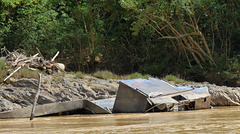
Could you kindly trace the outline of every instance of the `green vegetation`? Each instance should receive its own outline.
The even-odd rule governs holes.
[[[76,72],[75,77],[77,78],[81,78],[82,80],[85,76],[85,74],[81,72]]]
[[[161,77],[170,74],[178,74],[188,79],[195,81],[208,81],[216,76],[225,77],[221,82],[231,79],[240,79],[239,71],[240,69],[240,47],[239,43],[240,29],[240,1],[238,0],[164,0],[159,1],[149,0],[117,0],[113,1],[97,0],[69,0],[65,1],[59,0],[6,0],[0,2],[0,48],[6,46],[10,51],[18,49],[22,49],[28,54],[33,54],[37,53],[36,47],[38,47],[46,59],[50,59],[57,51],[60,51],[57,61],[65,64],[68,70],[77,72],[92,73],[98,70],[109,70],[114,73],[123,75],[136,72]],[[105,76],[98,76],[103,78],[120,77],[113,74],[109,73]]]
[[[38,73],[40,72],[38,71],[33,71],[25,67],[22,68],[17,72],[13,75],[14,77],[19,78],[32,78],[39,79]]]
[[[2,83],[4,79],[7,75],[7,70],[5,62],[2,60],[0,60],[0,83]]]
[[[13,75],[13,77],[20,78],[33,78],[37,79],[39,78],[38,73],[40,71],[35,71],[29,70],[29,69],[24,67],[24,68],[21,69]],[[0,83],[2,83],[4,79],[5,78],[6,78],[8,74],[8,70],[7,67],[8,67],[4,61],[2,60],[0,60],[0,75],[1,73],[0,78]],[[10,70],[14,70],[12,69],[9,67]]]
[[[111,73],[113,72],[107,71],[100,71],[93,73],[92,76],[103,79],[132,79],[141,78],[146,79],[153,76],[150,75],[144,75],[140,73],[134,73],[127,75],[118,75]]]
[[[132,79],[141,78],[146,79],[153,76],[149,75],[144,75],[140,73],[136,73],[138,72],[134,73],[131,74],[127,75],[126,75],[121,78],[126,79]]]
[[[183,79],[181,79],[173,75],[168,75],[164,77],[163,80],[168,81],[172,81],[178,83],[186,83],[190,82]]]
[[[98,71],[94,73],[91,75],[98,78],[107,79],[121,79],[121,77],[117,75],[112,73],[113,72],[107,71]]]

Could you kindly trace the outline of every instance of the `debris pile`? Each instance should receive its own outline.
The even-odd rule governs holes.
[[[4,81],[5,81],[10,77],[16,72],[22,68],[22,67],[26,67],[31,70],[38,70],[36,69],[42,70],[46,70],[46,72],[50,74],[54,71],[64,71],[65,67],[64,64],[60,63],[54,63],[55,58],[58,56],[59,52],[59,51],[56,53],[54,57],[50,60],[45,60],[44,58],[38,49],[37,49],[39,53],[36,54],[32,56],[28,57],[22,53],[19,52],[19,50],[17,50],[13,52],[8,51],[5,47],[1,49],[1,54],[5,54],[7,56],[0,58],[2,59],[9,65],[15,69]],[[37,55],[41,55],[40,57]]]

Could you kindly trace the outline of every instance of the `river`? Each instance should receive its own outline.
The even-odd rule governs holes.
[[[120,114],[89,115],[78,115],[62,116],[40,117],[34,118],[34,120],[30,121],[26,118],[14,119],[0,119],[0,133],[25,133],[23,134],[30,133],[105,133],[148,133],[188,133],[190,134],[195,133],[240,133],[240,107],[214,107],[214,109],[199,110],[191,111],[167,112],[156,113]]]

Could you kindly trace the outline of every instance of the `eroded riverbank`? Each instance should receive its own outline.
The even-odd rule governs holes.
[[[216,107],[213,109],[198,110],[190,111],[168,112],[154,113],[127,114],[87,115],[56,116],[48,117],[38,117],[31,121],[27,118],[13,119],[0,119],[0,132],[3,133],[232,133],[239,133],[240,127],[240,109],[239,105],[234,107]]]
[[[53,75],[43,76],[42,85],[42,89],[39,97],[38,104],[45,104],[50,103],[72,101],[81,99],[96,100],[115,97],[118,89],[118,84],[119,80],[106,80],[88,76],[82,79],[76,78],[70,75],[63,76]],[[0,85],[0,112],[7,111],[32,106],[36,90],[38,80],[34,79],[28,79],[22,78],[24,79],[11,79],[7,85]],[[193,83],[185,83],[181,84],[171,83],[173,85],[183,87],[181,86],[194,87],[208,87],[209,92],[211,95],[211,106],[240,106],[240,87],[234,87],[218,86],[214,84],[210,84],[207,82],[201,83],[197,83],[191,82]]]

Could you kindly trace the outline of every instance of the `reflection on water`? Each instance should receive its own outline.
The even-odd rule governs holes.
[[[51,117],[40,117],[36,118],[32,121],[26,118],[16,119],[0,119],[0,133],[192,133],[240,133],[240,107],[218,107],[213,109],[191,111],[171,112],[154,113],[136,114],[125,114],[85,115],[79,115]]]

